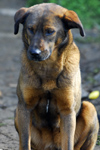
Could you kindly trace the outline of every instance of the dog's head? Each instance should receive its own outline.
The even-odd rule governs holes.
[[[50,56],[52,52],[55,48],[56,47],[64,41],[67,35],[68,30],[72,29],[73,28],[78,28],[80,31],[81,36],[84,36],[84,32],[83,27],[76,13],[73,11],[68,10],[60,6],[55,4],[50,3],[48,4],[42,4],[36,5],[32,7],[28,8],[22,8],[17,11],[14,18],[15,20],[15,26],[14,33],[17,34],[19,29],[19,23],[23,24],[23,39],[25,47],[27,51],[27,53],[28,59],[36,61],[40,61],[45,60]]]

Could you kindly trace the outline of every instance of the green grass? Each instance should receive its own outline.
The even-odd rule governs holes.
[[[5,126],[7,125],[3,123],[0,123],[0,127]]]
[[[100,136],[99,134],[96,145],[100,145]]]
[[[100,0],[88,0],[90,1],[86,0],[36,0],[38,1],[34,0],[27,0],[27,4],[25,4],[29,7],[30,6],[44,2],[46,2],[55,3],[60,5],[64,7],[69,9],[70,10],[74,10],[78,15],[84,26],[84,27],[88,29],[93,28],[95,27],[100,29]]]
[[[99,34],[97,37],[87,36],[84,38],[82,38],[76,37],[75,40],[80,43],[99,43],[100,39],[100,38]]]

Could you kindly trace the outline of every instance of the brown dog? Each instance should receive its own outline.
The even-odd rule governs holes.
[[[84,101],[81,106],[81,82],[79,62],[80,60],[80,55],[79,51],[77,47],[73,41],[73,37],[70,29],[75,28],[79,28],[81,36],[84,36],[84,31],[81,23],[76,13],[68,10],[62,7],[55,4],[41,4],[28,8],[22,8],[17,11],[15,15],[15,34],[17,34],[19,29],[19,23],[23,23],[23,33],[22,35],[24,44],[24,48],[22,52],[22,65],[19,79],[18,84],[17,92],[19,100],[17,110],[16,108],[15,125],[17,130],[19,134],[20,150],[31,150],[32,147],[35,150],[54,150],[58,149],[67,150],[93,150],[97,139],[98,128],[99,128],[96,110],[92,104]]]

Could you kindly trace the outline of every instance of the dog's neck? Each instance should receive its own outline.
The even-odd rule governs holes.
[[[62,53],[62,49],[63,47],[67,47],[67,45],[71,44],[73,41],[73,36],[71,30],[67,30],[69,31],[66,31],[66,35],[64,40],[63,41],[63,42],[58,45],[59,53],[59,54]]]

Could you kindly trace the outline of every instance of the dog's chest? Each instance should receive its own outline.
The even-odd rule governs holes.
[[[44,90],[45,91],[53,91],[51,90],[59,88],[63,88],[67,87],[68,83],[69,85],[70,80],[67,76],[67,75],[66,73],[66,77],[61,74],[63,73],[59,74],[58,75],[53,77],[54,76],[47,76],[40,78],[42,77],[37,77],[32,80],[32,86],[35,88],[39,88],[40,90],[40,88]]]
[[[57,108],[56,101],[52,99],[46,98],[45,97],[41,99],[36,107],[33,112],[32,115],[33,120],[32,121],[33,125],[39,128],[44,127],[50,128],[57,127],[59,123],[59,117]]]
[[[33,86],[36,88],[41,88],[46,91],[47,91],[51,90],[50,91],[56,88],[60,88],[58,87],[62,88],[66,86],[68,79],[67,74],[68,73],[64,71],[62,65],[56,65],[58,64],[54,65],[50,68],[49,66],[45,68],[46,67],[41,66],[43,67],[38,67],[38,69],[35,69],[35,73],[36,75],[31,78],[33,78],[32,83],[33,81]]]
[[[57,88],[56,80],[58,79],[51,79],[45,78],[47,79],[42,79],[42,84],[41,85],[42,89],[47,90],[53,90],[51,89]]]

